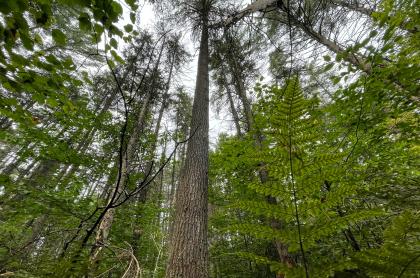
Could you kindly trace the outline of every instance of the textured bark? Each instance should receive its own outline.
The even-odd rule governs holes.
[[[179,185],[176,192],[175,213],[175,218],[166,273],[166,278],[204,278],[208,277],[209,262],[207,237],[208,187],[208,141],[209,119],[209,72],[208,27],[207,12],[202,11],[203,17],[197,75],[195,92],[191,124],[191,137],[188,143],[185,164],[183,168]]]

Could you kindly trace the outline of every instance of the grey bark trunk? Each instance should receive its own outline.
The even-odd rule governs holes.
[[[202,27],[196,84],[191,124],[191,137],[188,143],[185,164],[183,168],[179,185],[176,192],[175,215],[175,219],[171,241],[170,252],[166,272],[166,278],[207,278],[209,265],[208,245],[207,241],[208,179],[208,142],[209,120],[209,70],[208,25],[207,12],[203,11],[204,14]]]

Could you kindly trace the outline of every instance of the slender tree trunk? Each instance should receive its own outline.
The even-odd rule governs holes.
[[[151,150],[151,154],[155,154],[157,146],[157,141],[159,137],[159,133],[161,125],[161,121],[163,116],[164,111],[166,108],[166,98],[164,98],[160,107],[158,117],[156,121],[155,130],[154,129],[155,140],[152,145]],[[137,227],[136,224],[141,216],[142,212],[141,211],[136,214],[134,221],[133,234],[132,240],[133,242],[133,249],[135,255],[138,250],[142,233],[141,227]],[[146,187],[138,193],[136,200],[137,204],[142,204],[146,203],[147,199],[148,199],[149,187]],[[147,176],[152,170],[153,165],[152,160],[149,160],[146,165],[144,169]],[[168,83],[168,87],[171,77],[171,72]],[[165,145],[164,152],[166,151],[166,143]],[[163,175],[163,171],[162,171],[160,175]],[[169,86],[168,88],[167,90],[169,90]]]
[[[209,260],[207,236],[208,208],[208,154],[209,108],[209,69],[208,26],[207,11],[202,11],[203,17],[196,84],[191,124],[191,137],[188,142],[186,158],[176,195],[174,228],[172,233],[170,251],[166,273],[166,278],[204,278],[208,277]]]
[[[232,95],[232,93],[228,85],[226,87],[228,99],[229,100],[230,108],[235,126],[238,138],[239,137],[243,136],[242,135],[240,124],[239,116],[236,110]]]
[[[166,108],[166,99],[164,99],[159,110],[158,118],[157,118],[154,132],[155,140],[152,145],[150,152],[150,153],[154,155],[156,151],[160,128],[161,126],[161,122],[163,115],[164,111]],[[147,187],[142,190],[139,193],[138,197],[138,201],[142,203],[146,202],[147,196],[149,189],[149,187]],[[145,175],[147,175],[151,173],[153,169],[153,164],[154,166],[153,160],[149,160],[146,164],[145,168]]]
[[[244,82],[244,79],[242,75],[241,68],[236,59],[232,49],[230,49],[228,53],[227,61],[228,63],[229,69],[232,75],[234,86],[237,94],[242,104],[244,110],[245,118],[247,125],[247,129],[248,133],[252,129],[254,124],[253,115],[250,102],[247,97],[246,90]],[[225,37],[227,45],[228,44],[232,43],[233,39],[226,34]]]
[[[151,152],[153,154],[154,154],[156,150],[161,123],[164,112],[167,107],[167,99],[169,96],[169,91],[172,78],[172,76],[174,65],[174,57],[172,57],[171,66],[170,64],[168,79],[166,83],[166,87],[165,91],[163,95],[162,103],[158,113],[158,116],[154,132],[155,138],[155,140],[152,145]],[[147,164],[145,168],[146,170],[145,174],[151,172],[153,164],[151,159]],[[141,193],[147,195],[147,188],[146,188]]]
[[[258,149],[262,149],[263,137],[261,133],[254,123],[254,119],[252,111],[251,105],[247,97],[240,66],[239,66],[231,49],[227,59],[230,67],[231,73],[234,78],[235,88],[243,106],[248,129],[248,132],[253,132],[254,136],[255,144]],[[278,259],[289,267],[293,267],[294,263],[291,255],[289,254],[287,245],[286,245],[279,240],[275,240],[272,244],[277,251]],[[259,178],[261,183],[267,183],[269,174],[265,167],[264,168],[265,163],[261,161],[261,166],[262,166],[258,172],[259,174]],[[269,219],[270,225],[272,228],[281,230],[283,227],[283,223],[275,219]],[[271,204],[277,204],[277,200],[271,196],[266,196],[266,201]],[[282,278],[285,276],[281,273],[277,275],[278,278]]]
[[[110,201],[108,199],[108,205],[116,202],[122,194],[127,181],[128,175],[131,171],[131,164],[133,159],[140,134],[143,129],[145,117],[149,108],[153,95],[156,76],[153,76],[151,86],[147,91],[145,96],[144,96],[142,105],[137,114],[135,120],[135,126],[129,138],[125,152],[123,153],[123,157],[121,165],[119,165],[121,179],[117,180],[112,192]],[[92,248],[90,258],[91,263],[97,261],[98,256],[108,238],[109,232],[111,228],[114,218],[116,208],[110,208],[105,213],[98,227],[95,239],[95,243]],[[152,75],[156,74],[159,66],[165,44],[163,42]]]

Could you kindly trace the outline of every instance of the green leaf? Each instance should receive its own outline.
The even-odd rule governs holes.
[[[35,92],[37,93],[32,94],[32,99],[37,102],[43,104],[45,101],[45,96],[41,93]]]
[[[47,56],[46,59],[49,63],[56,65],[61,65],[60,61],[53,55],[51,54]]]
[[[126,5],[129,5],[131,9],[136,10],[136,6],[138,6],[134,3],[137,1],[133,0],[126,0],[124,1],[128,4]]]
[[[43,43],[42,37],[38,34],[35,34],[34,39],[35,43],[39,44],[40,45],[44,44]]]
[[[65,68],[70,70],[74,70],[75,68],[74,62],[73,61],[71,57],[66,57],[68,58],[64,59],[62,63]]]
[[[0,12],[4,14],[7,14],[13,12],[22,12],[26,10],[28,6],[28,0],[5,0],[7,1],[2,1],[0,5]]]
[[[26,32],[20,32],[21,40],[24,47],[28,50],[33,51],[34,42],[33,41],[29,36],[30,35]]]
[[[371,38],[376,36],[378,33],[376,30],[374,30],[370,32],[369,37],[371,37]]]
[[[133,24],[135,23],[136,19],[136,14],[133,12],[131,12],[130,15],[130,19]]]
[[[324,68],[324,72],[328,71],[332,69],[334,65],[334,63],[331,63],[327,64]]]
[[[12,63],[18,66],[25,66],[27,64],[28,60],[24,57],[21,55],[15,54],[13,54],[12,53],[11,58]]]
[[[88,14],[86,13],[82,13],[79,17],[79,27],[82,31],[86,31],[87,32],[91,30],[92,26],[90,18]]]
[[[49,98],[46,100],[46,104],[52,108],[54,108],[58,106],[59,104],[57,100],[53,98]]]
[[[66,43],[66,37],[64,33],[61,30],[57,29],[53,29],[52,32],[52,36],[57,45],[59,45],[64,46]]]
[[[102,35],[104,31],[104,27],[101,25],[97,23],[96,23],[94,27],[94,31],[96,32],[95,39],[95,44],[97,39],[98,42],[101,41],[101,35]]]
[[[336,76],[332,77],[331,79],[334,85],[338,84],[340,82],[341,78],[342,77]]]
[[[115,1],[113,2],[112,2],[111,6],[115,14],[119,15],[122,14],[123,10],[121,5],[117,2]]]
[[[132,24],[128,24],[124,26],[125,31],[127,32],[131,32],[133,29],[133,25]]]
[[[109,43],[113,48],[117,49],[118,47],[118,42],[113,38],[112,37]]]
[[[115,68],[115,64],[111,59],[110,61],[109,59],[108,64],[111,69],[114,69]]]
[[[324,60],[328,62],[332,61],[331,60],[331,57],[329,55],[325,55],[324,57],[323,55]]]
[[[124,62],[124,60],[113,50],[111,50],[111,54],[116,61],[123,64]]]
[[[111,35],[116,35],[121,37],[123,36],[123,32],[117,27],[115,25],[111,25],[109,28],[109,31]]]

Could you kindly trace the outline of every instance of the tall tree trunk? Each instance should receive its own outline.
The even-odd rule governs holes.
[[[120,176],[121,178],[117,180],[112,192],[111,197],[108,201],[108,205],[116,202],[122,194],[129,174],[131,170],[131,164],[133,159],[140,134],[143,129],[145,117],[150,105],[153,95],[156,76],[153,76],[151,86],[147,91],[143,99],[143,102],[135,118],[135,125],[129,139],[125,150],[122,156],[121,165],[119,165]],[[108,238],[109,232],[111,228],[114,218],[116,208],[109,208],[102,218],[96,233],[95,242],[92,248],[90,258],[91,263],[96,262],[99,254]],[[161,49],[152,74],[156,74],[159,66],[165,44],[162,43]]]
[[[175,218],[166,273],[166,278],[205,278],[209,275],[208,271],[209,261],[207,236],[208,210],[208,177],[209,111],[209,79],[208,12],[204,7],[203,14],[201,36],[196,84],[190,132],[191,136],[188,142],[185,164],[183,168],[179,185],[177,189],[175,208]]]
[[[169,70],[168,79],[165,86],[165,91],[162,97],[162,103],[158,113],[158,117],[156,122],[155,131],[154,129],[155,140],[152,145],[151,149],[151,153],[154,154],[156,150],[158,137],[161,125],[162,118],[164,112],[167,107],[167,104],[169,96],[169,91],[172,78],[172,76],[174,65],[175,57],[172,57],[172,58]],[[153,162],[151,159],[147,164],[145,168],[145,173],[146,175],[150,172],[152,171]],[[147,188],[146,188],[142,190],[142,194],[148,195],[147,194]]]
[[[161,122],[163,115],[164,111],[166,108],[166,99],[164,99],[159,110],[158,119],[157,117],[154,133],[155,139],[153,143],[152,144],[150,152],[153,156],[154,155],[156,151],[160,128],[161,126]],[[145,188],[139,192],[138,199],[142,204],[146,201],[149,187]],[[154,164],[152,159],[150,159],[146,164],[144,172],[146,176],[147,175],[151,174],[153,167]]]
[[[159,112],[158,118],[157,118],[154,132],[155,140],[152,145],[150,153],[154,155],[156,151],[158,138],[162,119],[164,111],[166,108],[166,99],[164,98],[160,107]],[[137,227],[136,225],[141,217],[142,212],[137,212],[135,218],[134,217],[133,238],[132,236],[134,254],[136,254],[138,250],[142,233],[141,227]],[[136,200],[137,204],[142,204],[146,203],[147,199],[148,199],[149,187],[146,187],[138,193]],[[150,174],[153,169],[152,168],[154,164],[152,160],[149,160],[146,165],[144,169],[146,175]],[[163,170],[160,174],[163,175]],[[166,144],[165,147],[166,149]]]

